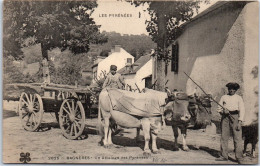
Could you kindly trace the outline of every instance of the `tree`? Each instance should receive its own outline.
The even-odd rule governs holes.
[[[157,85],[157,90],[164,90],[165,86],[165,62],[166,66],[171,57],[168,52],[167,48],[171,42],[177,38],[181,31],[181,23],[188,21],[191,19],[195,12],[198,12],[199,6],[203,2],[207,3],[207,0],[203,1],[197,0],[199,1],[135,1],[131,3],[137,6],[147,3],[149,4],[148,10],[151,17],[151,21],[147,21],[147,31],[152,38],[152,39],[157,45],[156,53],[157,65],[157,74],[156,72],[158,87]]]
[[[48,51],[56,47],[66,50],[67,48],[76,54],[80,53],[87,52],[91,43],[97,44],[104,43],[108,40],[104,35],[100,33],[99,28],[90,16],[97,6],[96,1],[74,1],[4,1],[4,22],[3,29],[5,41],[14,41],[12,44],[4,42],[4,55],[6,58],[9,54],[17,59],[21,58],[17,52],[19,51],[24,40],[30,37],[34,37],[34,42],[41,45],[41,49],[42,57],[48,59]]]
[[[62,84],[75,85],[75,81],[78,82],[80,82],[81,78],[81,72],[80,74],[81,68],[82,67],[77,64],[73,59],[73,57],[72,56],[70,61],[66,61],[62,66],[55,69],[55,73],[52,74],[56,76],[52,78],[51,78],[53,83]]]
[[[156,45],[149,36],[143,34],[141,35],[125,35],[127,34],[121,35],[120,33],[112,32],[103,32],[101,33],[107,36],[108,36],[108,42],[104,44],[98,46],[98,48],[102,49],[104,52],[101,54],[105,56],[109,54],[106,54],[107,50],[109,52],[114,46],[115,45],[120,45],[128,52],[135,57],[135,61],[136,60],[142,55],[146,52],[151,51],[151,49],[155,49],[156,47]],[[139,55],[136,54],[139,53]]]
[[[23,58],[24,62],[26,62],[28,64],[34,63],[39,62],[37,63],[41,62],[42,58],[40,47],[40,45],[38,44],[36,45],[34,45],[27,47],[22,48],[23,54]]]
[[[17,39],[20,43],[27,38],[34,36],[35,38],[35,42],[41,44],[42,53],[43,57],[48,59],[48,55],[47,51],[53,48],[58,47],[64,50],[68,48],[74,53],[78,53],[87,52],[89,48],[89,43],[103,43],[107,41],[107,38],[99,32],[99,28],[90,16],[91,14],[97,6],[97,3],[94,1],[4,1],[4,31],[9,32],[13,32],[12,36]]]

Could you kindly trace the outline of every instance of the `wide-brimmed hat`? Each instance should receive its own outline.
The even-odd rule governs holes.
[[[228,89],[232,89],[237,90],[241,87],[240,86],[239,84],[234,82],[229,82],[231,83],[226,84],[226,86]]]

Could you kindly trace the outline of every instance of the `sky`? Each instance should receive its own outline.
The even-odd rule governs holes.
[[[101,32],[104,31],[110,32],[114,31],[121,34],[133,34],[137,35],[144,34],[148,35],[147,31],[146,30],[146,26],[145,21],[150,19],[150,14],[149,16],[147,9],[148,5],[147,5],[136,7],[130,3],[123,0],[122,1],[114,0],[98,0],[98,6],[92,14],[92,19],[93,17],[97,25],[101,25],[101,29],[100,27]],[[210,1],[212,2],[208,5],[203,4],[199,10],[199,12],[203,11],[204,10],[216,2],[217,1]]]
[[[146,12],[143,11],[148,8],[145,6],[136,7],[129,2],[121,1],[116,1],[112,0],[106,1],[102,0],[104,1],[98,1],[98,7],[97,7],[92,15],[97,25],[101,25],[100,31],[104,30],[108,32],[114,31],[123,34],[148,34],[146,30],[145,19],[149,19],[149,15],[146,10]],[[119,18],[118,14],[120,14]]]

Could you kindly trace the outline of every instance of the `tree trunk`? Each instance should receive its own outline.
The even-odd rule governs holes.
[[[41,43],[41,48],[43,60],[44,58],[48,61],[49,61],[48,58],[48,49],[46,44],[45,43]]]
[[[157,66],[156,75],[157,83],[156,90],[160,91],[164,91],[165,87],[165,81],[166,83],[165,74],[165,62],[163,57],[165,57],[165,53],[166,33],[166,19],[165,19],[163,11],[159,11],[161,12],[158,12],[158,29],[159,39],[157,43],[157,49],[162,51],[157,52],[160,54],[158,55],[157,56]]]
[[[165,64],[164,60],[158,60],[157,58],[157,83],[156,90],[160,91],[164,91],[165,89],[165,79],[166,81],[165,76]]]
[[[44,83],[45,83],[49,84],[50,82],[50,77],[49,66],[48,55],[48,51],[47,46],[43,43],[41,43],[41,48],[43,60],[42,61],[43,79]]]

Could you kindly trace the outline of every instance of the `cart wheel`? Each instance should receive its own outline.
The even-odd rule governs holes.
[[[75,139],[82,134],[83,131],[85,126],[85,112],[82,103],[73,99],[65,99],[62,104],[60,109],[59,116],[59,124],[63,134],[66,138],[71,139]]]
[[[74,92],[68,92],[60,91],[57,96],[58,100],[63,100],[63,101],[68,98],[74,98],[78,99],[78,95]],[[55,116],[58,123],[59,123],[59,111],[55,111]]]
[[[23,92],[20,97],[19,104],[19,116],[22,122],[22,124],[25,130],[31,131],[35,131],[40,125],[42,120],[44,111],[43,108],[43,103],[41,98],[40,95],[36,94],[28,94]]]

